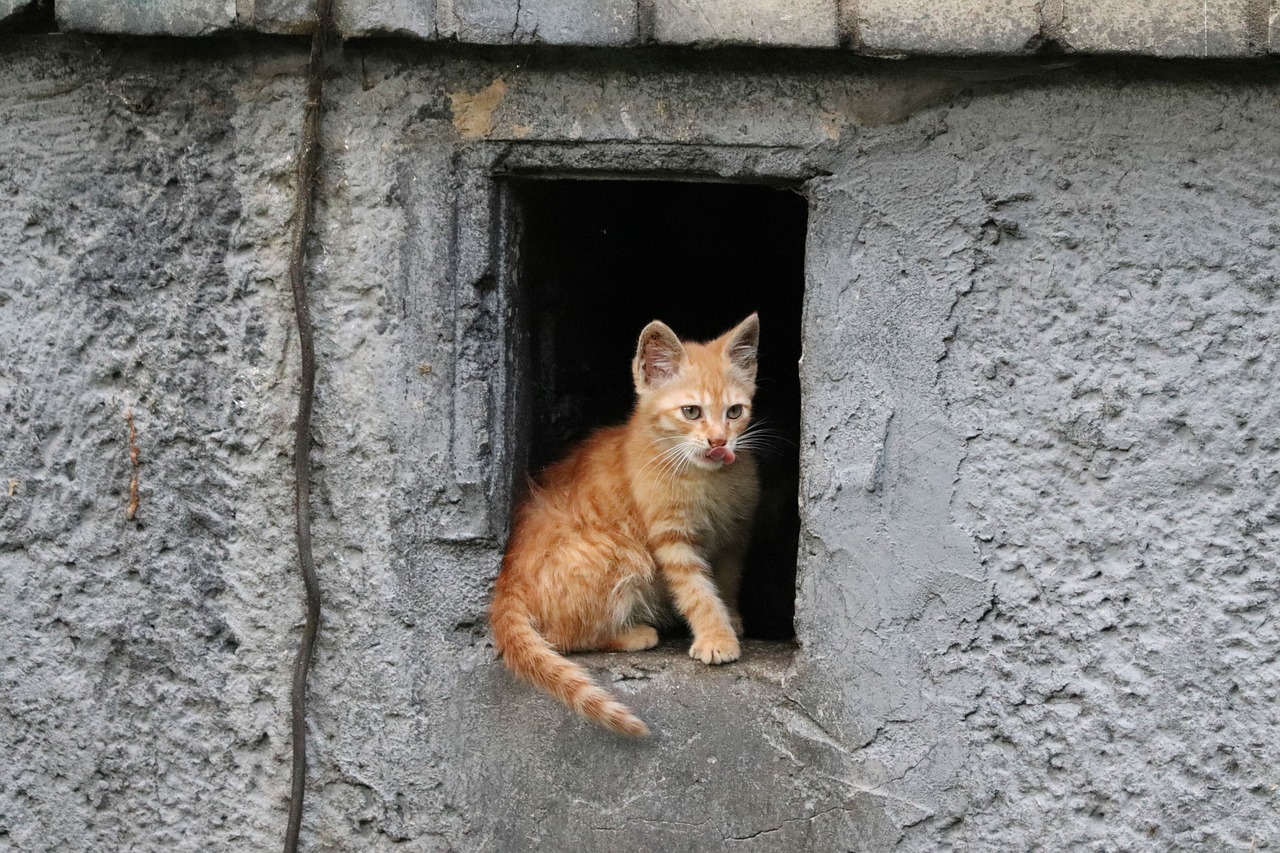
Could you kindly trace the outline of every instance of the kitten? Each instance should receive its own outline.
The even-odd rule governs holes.
[[[628,423],[596,432],[562,461],[546,470],[518,511],[496,586],[490,616],[495,644],[510,669],[585,716],[617,732],[638,736],[648,733],[646,725],[591,680],[585,669],[561,655],[573,651],[632,651],[653,648],[659,641],[654,625],[673,621],[672,604],[693,631],[690,656],[712,665],[737,660],[742,623],[735,608],[742,560],[759,491],[755,463],[744,439],[755,389],[759,324],[754,314],[709,344],[683,343],[667,325],[655,320],[642,330],[632,368],[637,400]]]

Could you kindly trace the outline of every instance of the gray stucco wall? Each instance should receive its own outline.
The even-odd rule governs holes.
[[[1277,500],[1280,454],[1276,407],[1280,85],[1273,70],[1092,64],[1037,74],[1012,65],[879,65],[785,55],[482,53],[374,43],[348,47],[331,80],[313,269],[320,369],[316,432],[316,539],[326,607],[311,696],[312,768],[303,842],[314,850],[789,850],[1264,849],[1277,843]],[[285,265],[304,50],[288,43],[144,43],[47,37],[0,44],[0,428],[0,713],[0,845],[22,850],[272,850],[282,837],[288,777],[287,687],[302,605],[293,559],[290,452],[298,358]],[[764,172],[811,175],[798,651],[752,644],[740,664],[709,671],[675,649],[592,661],[657,731],[649,742],[619,742],[508,679],[487,646],[482,614],[501,551],[500,437],[484,375],[500,344],[480,321],[501,314],[500,291],[483,290],[487,168],[551,158],[578,170],[650,162],[741,177]],[[142,460],[139,523],[126,522],[131,410]]]

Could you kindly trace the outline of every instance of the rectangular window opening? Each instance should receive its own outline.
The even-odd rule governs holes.
[[[770,452],[758,454],[763,493],[744,573],[739,604],[748,638],[785,641],[794,639],[795,579],[798,532],[801,325],[807,204],[795,191],[762,185],[677,181],[528,179],[504,182],[505,207],[514,238],[509,246],[509,362],[513,380],[509,427],[514,433],[514,493],[520,493],[525,471],[540,470],[597,427],[624,421],[634,404],[630,365],[639,332],[652,319],[662,319],[684,339],[706,340],[723,333],[755,310],[761,315],[761,343],[755,419],[764,419],[771,435]]]

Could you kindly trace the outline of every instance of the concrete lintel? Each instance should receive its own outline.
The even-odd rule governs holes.
[[[197,36],[229,29],[237,24],[237,0],[56,0],[55,15],[60,29],[70,31],[149,35]]]
[[[1065,4],[1063,37],[1070,50],[1082,53],[1123,54],[1165,57],[1250,57],[1249,21],[1253,3],[1249,0],[1074,0]]]
[[[617,46],[637,43],[639,36],[636,0],[446,0],[438,5],[439,32],[442,37],[453,37],[463,42],[485,44],[538,43],[584,46]]]
[[[238,0],[238,21],[241,28],[252,29],[260,32],[276,34],[301,34],[310,33],[315,14],[315,0]],[[343,4],[338,3],[339,11]]]
[[[653,0],[653,39],[659,43],[670,44],[777,46],[802,47],[836,47],[839,43],[836,0],[693,0]]]
[[[336,23],[343,37],[396,36],[498,45],[539,43],[576,46],[621,47],[650,41],[670,45],[835,48],[842,44],[872,56],[1022,56],[1050,43],[1069,53],[1192,58],[1244,58],[1280,53],[1280,0],[1003,0],[993,3],[976,0],[335,0]],[[197,36],[235,29],[282,34],[309,33],[316,0],[50,0],[62,30],[137,35]],[[0,0],[0,23],[32,8],[38,0]]]
[[[343,37],[355,37],[392,35],[431,39],[438,37],[436,20],[438,7],[444,7],[446,0],[438,3],[434,0],[335,0],[336,25]]]
[[[1041,31],[1040,14],[1041,0],[1010,0],[997,4],[976,0],[857,0],[855,16],[858,36],[853,42],[859,51],[870,54],[997,55],[1020,54],[1036,44]]]

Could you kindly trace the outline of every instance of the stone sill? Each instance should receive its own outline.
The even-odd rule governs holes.
[[[1016,0],[996,4],[979,0],[335,0],[335,13],[343,38],[392,36],[487,45],[537,44],[600,47],[625,47],[646,45],[783,47],[841,51],[872,57],[947,56],[1029,56],[1044,52],[1173,58],[1256,58],[1280,55],[1280,0]],[[30,31],[33,19],[48,21],[47,30],[135,35],[201,36],[232,31],[289,34],[306,34],[314,6],[309,0],[0,0],[0,32],[18,27]]]
[[[749,639],[742,641],[742,657],[731,664],[710,667],[688,656],[689,638],[666,639],[653,649],[637,652],[573,654],[572,659],[586,667],[604,686],[619,681],[672,678],[678,680],[711,672],[724,677],[743,678],[780,685],[792,669],[799,647],[796,643]]]
[[[594,680],[628,706],[651,726],[660,740],[665,732],[691,731],[697,729],[673,722],[684,705],[697,710],[697,715],[713,719],[733,718],[727,706],[756,709],[760,714],[786,701],[786,682],[794,672],[799,646],[793,643],[745,639],[740,659],[730,664],[709,666],[688,656],[689,638],[667,639],[653,649],[641,652],[576,654],[569,657],[587,668]],[[535,708],[559,725],[586,725],[580,721],[567,722],[563,709],[540,694],[519,697],[528,714]],[[528,694],[528,688],[521,686],[518,690]]]

